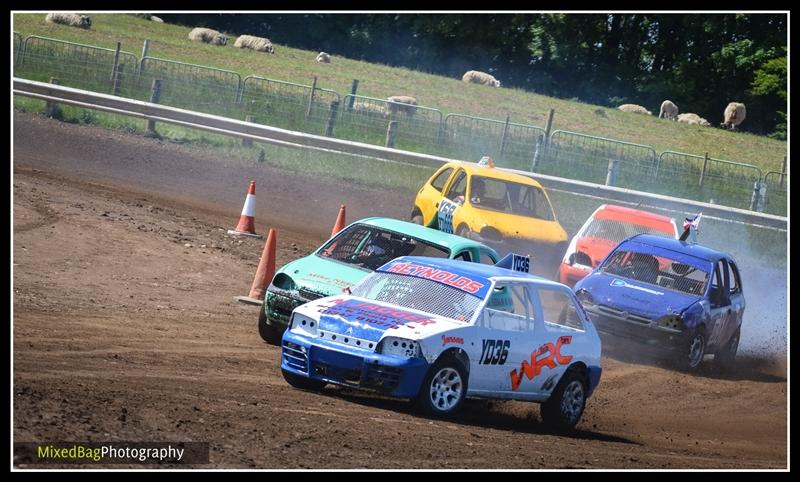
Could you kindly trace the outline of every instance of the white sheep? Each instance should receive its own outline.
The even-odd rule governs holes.
[[[659,118],[665,118],[671,120],[676,120],[679,113],[679,110],[676,104],[669,100],[664,100],[661,105],[659,116]]]
[[[484,72],[476,71],[472,70],[465,73],[462,77],[462,81],[470,83],[475,83],[489,86],[500,87],[500,81],[496,80],[494,76]]]
[[[193,29],[189,34],[189,40],[223,46],[227,44],[228,38],[227,36],[215,30],[211,29],[198,27]]]
[[[240,35],[236,40],[234,46],[238,48],[244,48],[267,53],[274,53],[274,48],[270,40],[266,38],[259,37],[248,35]]]
[[[631,104],[623,104],[618,107],[619,110],[625,112],[629,112],[650,115],[652,115],[652,112],[643,107],[639,105]]]
[[[416,112],[418,103],[414,97],[408,96],[389,96],[386,105],[387,110],[390,114],[401,113],[406,114],[409,116],[413,116]]]
[[[160,18],[160,17],[153,15],[150,18],[151,21],[158,23],[164,23],[163,19]]]
[[[329,63],[331,62],[331,58],[330,54],[324,52],[320,52],[316,58],[316,62],[323,63]]]
[[[87,29],[91,28],[92,21],[90,17],[85,15],[79,15],[75,13],[56,12],[52,12],[47,14],[45,21],[49,23],[60,24],[82,28]]]
[[[720,125],[723,127],[727,127],[734,131],[745,119],[746,115],[746,109],[744,103],[730,102],[724,112],[724,122]]]
[[[685,123],[693,125],[710,126],[710,123],[705,119],[694,113],[687,113],[683,114],[679,114],[677,117],[677,122]]]
[[[384,105],[363,102],[361,103],[355,103],[353,106],[353,111],[357,113],[369,116],[379,116],[384,117],[388,115],[387,111]]]

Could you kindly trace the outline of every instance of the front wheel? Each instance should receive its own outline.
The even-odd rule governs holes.
[[[281,329],[271,324],[268,324],[266,314],[263,306],[260,310],[258,322],[258,327],[259,333],[263,340],[272,345],[280,346],[283,334]]]
[[[421,214],[415,213],[411,218],[411,222],[415,224],[422,225],[424,224],[423,220],[423,216]]]
[[[572,430],[580,419],[585,408],[586,396],[586,382],[581,374],[570,369],[564,375],[547,401],[542,404],[541,411],[542,419],[545,424],[559,430]]]
[[[684,349],[680,364],[682,368],[688,371],[697,371],[701,365],[703,361],[706,349],[706,340],[704,331],[701,327],[691,334],[688,339]]]
[[[282,368],[282,373],[285,380],[293,387],[298,389],[316,391],[322,390],[328,383],[322,381],[297,375]]]
[[[461,362],[454,358],[448,357],[437,361],[429,370],[423,382],[416,400],[418,407],[425,413],[432,415],[443,417],[451,415],[457,411],[466,397],[467,389],[467,382],[466,371]]]

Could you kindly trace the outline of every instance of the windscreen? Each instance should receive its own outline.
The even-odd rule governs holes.
[[[400,256],[421,256],[445,258],[449,258],[450,252],[447,248],[434,245],[415,238],[376,227],[362,224],[355,224],[341,232],[318,251],[316,255],[326,258],[332,259],[350,264],[373,271],[388,262]]]
[[[623,278],[651,284],[676,291],[698,296],[704,293],[710,272],[697,266],[666,257],[661,255],[657,257],[651,254],[622,250],[618,250],[608,257],[601,267],[600,271]]]
[[[542,190],[534,186],[503,180],[473,175],[470,187],[470,203],[478,208],[504,212],[512,214],[549,220],[554,219],[551,207]]]
[[[375,272],[365,278],[351,289],[352,295],[372,300],[389,303],[402,307],[414,309],[464,322],[471,320],[482,299],[460,289],[431,280],[393,273]]]
[[[674,234],[669,225],[665,226],[665,229],[670,228],[667,232],[646,226],[609,219],[595,219],[588,226],[583,236],[592,237],[608,240],[618,244],[623,240],[637,234],[650,234],[668,238],[674,238]]]

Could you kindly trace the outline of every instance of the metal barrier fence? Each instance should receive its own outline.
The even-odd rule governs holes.
[[[15,75],[46,82],[52,77],[57,77],[62,85],[108,93],[113,91],[113,78],[116,50],[37,36],[29,36],[22,43],[22,50],[15,71]],[[134,71],[138,62],[136,55],[123,51],[119,51],[118,63],[123,65]]]
[[[649,146],[560,130],[555,130],[545,145],[544,151],[540,153],[535,171],[558,176],[565,176],[585,181],[641,190],[646,190],[653,184],[652,180],[657,174],[657,156],[655,150]]]
[[[469,159],[477,159],[485,155],[491,156],[499,165],[520,169],[529,169],[535,151],[537,139],[545,134],[545,129],[536,126],[516,123],[505,121],[452,113],[445,116],[443,132],[443,143],[448,147],[451,154]]]
[[[386,146],[390,122],[395,121],[395,128],[390,146],[405,150],[435,154],[442,154],[437,148],[439,141],[442,122],[442,112],[437,109],[423,106],[390,102],[386,99],[349,94],[344,97],[344,108],[340,109],[340,113],[335,131],[336,137]]]
[[[332,90],[311,86],[253,76],[249,76],[244,79],[242,91],[240,95],[240,101],[245,114],[253,117],[253,122],[299,131],[318,134],[324,134],[334,103],[340,103],[340,97],[338,93]]]
[[[145,56],[140,62],[132,53],[110,49],[36,36],[24,38],[14,31],[15,76],[46,82],[56,76],[62,85],[150,101],[154,79],[160,79],[160,104],[240,119],[251,116],[255,122],[298,131],[325,135],[377,145],[389,145],[408,151],[473,160],[485,155],[491,155],[500,166],[635,189],[746,209],[763,208],[766,212],[786,215],[786,190],[782,182],[773,182],[781,173],[770,172],[763,176],[760,169],[751,165],[672,151],[662,152],[660,156],[649,146],[556,129],[547,140],[544,129],[536,126],[452,113],[444,116],[440,110],[428,107],[393,104],[381,99],[350,94],[342,98],[333,90],[254,76],[243,79],[237,72]],[[754,190],[762,184],[766,184],[766,201],[755,202]],[[392,132],[388,132],[391,121],[395,121]]]
[[[768,171],[763,178],[766,185],[766,199],[764,212],[783,216],[787,215],[788,200],[787,196],[788,178],[788,174],[775,171]]]
[[[750,209],[754,186],[762,177],[760,169],[750,165],[678,152],[666,151],[659,156],[659,169],[650,190],[655,192],[746,209]]]
[[[161,90],[159,103],[203,112],[234,117],[241,117],[241,110],[237,102],[241,85],[241,77],[237,72],[151,57],[143,57],[134,82],[128,84],[123,87],[123,96],[149,101],[153,80],[161,79]]]
[[[18,61],[19,52],[21,51],[22,41],[22,37],[18,32],[13,32],[13,61],[15,66]]]

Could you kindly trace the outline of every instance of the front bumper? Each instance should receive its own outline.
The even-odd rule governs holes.
[[[405,398],[416,397],[429,366],[424,358],[406,358],[389,355],[384,355],[316,338],[311,338],[288,331],[284,333],[282,344],[281,368],[297,375],[343,386],[380,392],[394,397]]]
[[[285,290],[270,284],[266,293],[265,302],[266,324],[274,326],[283,329],[288,326],[293,310],[299,306],[306,303],[328,295],[304,289],[294,290]]]
[[[685,335],[683,331],[656,325],[651,321],[635,315],[621,314],[606,307],[584,303],[584,307],[588,313],[603,341],[615,341],[621,339],[633,342],[664,351],[673,351],[682,349],[685,339]]]

